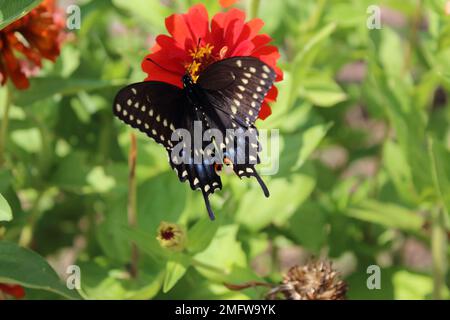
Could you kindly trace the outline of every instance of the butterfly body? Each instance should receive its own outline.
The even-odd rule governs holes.
[[[202,72],[195,83],[188,72],[182,78],[183,89],[166,83],[152,81],[133,84],[124,88],[117,94],[113,109],[116,116],[129,125],[140,130],[165,147],[169,154],[169,163],[177,173],[181,182],[188,180],[192,190],[201,189],[210,218],[215,219],[208,198],[216,190],[222,188],[218,167],[228,164],[239,177],[256,177],[266,196],[270,195],[268,189],[255,170],[255,166],[259,161],[259,151],[258,132],[254,126],[264,98],[275,79],[275,72],[258,59],[250,57],[235,57],[213,63]],[[219,140],[214,137],[203,139],[209,129],[221,133],[224,138]],[[191,141],[180,139],[178,129],[183,129],[193,137]],[[241,130],[251,133],[242,140],[231,130]],[[181,143],[187,148],[176,154]],[[206,157],[207,151],[212,151],[213,157]],[[200,124],[200,135],[196,132]],[[212,144],[214,148],[208,150]]]

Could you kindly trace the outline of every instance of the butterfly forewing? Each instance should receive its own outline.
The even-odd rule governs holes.
[[[115,99],[113,109],[116,116],[127,124],[145,133],[152,138],[158,143],[162,144],[166,149],[170,149],[174,146],[171,138],[173,131],[179,127],[182,119],[186,104],[186,99],[183,91],[177,87],[161,82],[143,82],[130,85],[120,90]]]
[[[251,57],[233,57],[214,63],[201,73],[197,84],[204,89],[210,103],[216,110],[227,113],[231,119],[237,119],[247,127],[253,125],[258,117],[260,109],[265,97],[275,81],[276,75],[274,71],[268,66],[257,58]]]

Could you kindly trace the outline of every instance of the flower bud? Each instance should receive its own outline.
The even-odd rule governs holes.
[[[185,247],[187,241],[186,237],[186,233],[185,228],[177,224],[162,221],[158,227],[157,238],[158,241],[162,247],[175,251],[182,251]]]

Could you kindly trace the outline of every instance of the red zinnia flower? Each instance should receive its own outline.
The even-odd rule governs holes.
[[[190,73],[195,82],[199,73],[212,63],[219,60],[236,56],[254,56],[274,69],[277,75],[276,81],[282,81],[283,74],[276,64],[280,56],[276,46],[268,45],[272,39],[267,34],[257,34],[264,24],[261,19],[254,19],[245,23],[245,13],[237,9],[232,9],[225,13],[218,13],[213,17],[210,25],[206,8],[201,4],[192,7],[187,14],[176,14],[169,16],[166,20],[166,27],[171,35],[159,35],[156,39],[156,43],[152,49],[152,53],[145,58],[142,64],[142,69],[149,75],[144,81],[161,81],[182,87],[181,79],[192,63]],[[264,119],[271,114],[269,103],[275,101],[278,93],[274,85],[266,96],[258,118]],[[168,70],[164,70],[148,60],[149,58]],[[197,47],[199,38],[201,41]]]
[[[41,4],[20,19],[7,26],[7,27],[0,31],[0,83],[4,86],[9,76],[18,89],[26,89],[29,85],[28,77],[30,76],[33,69],[41,68],[42,64],[42,58],[50,60],[54,62],[60,53],[60,45],[64,37],[64,21],[62,12],[56,7],[55,0],[45,0]]]
[[[16,299],[20,299],[24,297],[25,295],[25,291],[23,287],[19,285],[5,284],[0,283],[0,292],[2,292],[8,295],[15,297]]]

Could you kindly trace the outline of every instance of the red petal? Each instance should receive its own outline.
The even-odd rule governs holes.
[[[183,16],[190,31],[194,41],[193,46],[196,46],[199,38],[203,39],[205,41],[209,36],[209,23],[208,12],[203,4],[199,4],[192,7],[187,14],[183,15]]]
[[[250,29],[250,32],[248,36],[249,39],[253,39],[258,33],[264,25],[264,21],[258,18],[255,18],[246,23],[246,27]]]
[[[272,41],[272,38],[266,34],[260,34],[262,35],[258,35],[253,38],[252,41],[253,42],[255,46],[255,50],[257,50],[266,45]]]
[[[245,20],[245,12],[241,10],[233,8],[234,9],[232,9],[225,13],[225,26],[235,20],[240,20],[244,22]]]
[[[276,86],[272,86],[270,90],[268,92],[265,98],[265,101],[269,102],[273,102],[276,101],[278,94],[278,90]]]
[[[10,45],[12,47],[23,54],[24,55],[36,65],[41,68],[41,58],[39,54],[31,48],[27,47],[16,38],[15,34],[11,33],[9,33],[8,35],[7,33],[7,38]]]
[[[5,47],[2,52],[5,66],[6,73],[10,76],[15,86],[19,89],[25,89],[29,87],[29,82],[27,78],[21,69],[19,61],[16,58],[9,47]]]
[[[155,62],[160,66],[159,70],[165,70],[170,72],[175,73],[181,76],[184,75],[185,71],[186,56],[176,55],[176,53],[172,51],[164,49],[157,52],[147,55],[143,60],[142,65],[143,71],[148,73],[147,66],[155,66],[155,64],[147,59],[153,60]]]
[[[263,102],[259,115],[259,119],[264,120],[271,115],[272,112],[270,107],[267,102]]]
[[[149,70],[148,76],[143,80],[146,81],[158,81],[168,83],[176,86],[182,89],[182,85],[181,76],[173,74],[163,70],[162,72],[159,67],[155,66],[146,66],[147,70]]]
[[[174,14],[165,19],[165,24],[167,29],[177,43],[185,49],[188,45],[192,46],[193,41],[191,33],[187,25],[185,20],[182,15],[178,14]]]
[[[238,40],[240,37],[243,31],[244,27],[244,21],[236,19],[229,23],[226,29],[225,30],[225,35],[224,40],[229,49],[229,52],[230,56],[235,56],[237,55],[233,52],[238,44]]]
[[[0,291],[1,291],[16,298],[16,299],[20,299],[24,297],[25,295],[25,291],[23,287],[19,285],[1,284],[0,285]]]
[[[181,60],[179,61],[187,62],[189,58],[188,53],[175,42],[173,38],[165,35],[160,35],[155,39],[159,49],[158,51],[164,51],[163,57],[165,55],[168,65],[173,63],[172,59]],[[156,53],[155,51],[152,52]]]

